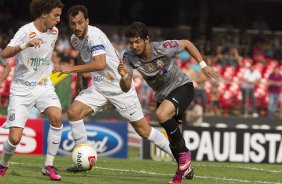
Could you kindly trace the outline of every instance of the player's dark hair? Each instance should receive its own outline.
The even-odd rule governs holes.
[[[40,17],[43,13],[49,14],[54,8],[61,8],[61,10],[64,6],[64,4],[60,1],[62,0],[32,0],[32,1],[29,6],[30,12],[33,17],[36,18]]]
[[[70,8],[67,13],[67,15],[68,21],[70,16],[74,17],[80,12],[78,11],[82,12],[86,20],[88,17],[88,11],[86,7],[82,5],[75,5],[71,7]]]
[[[147,27],[144,23],[140,22],[133,22],[127,29],[125,33],[125,35],[127,38],[134,37],[139,37],[144,40],[148,38],[146,37],[149,36],[149,31]]]

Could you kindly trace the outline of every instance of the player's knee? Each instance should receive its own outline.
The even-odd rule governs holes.
[[[75,110],[73,108],[69,108],[67,112],[69,119],[70,120],[76,120],[84,118],[82,117],[80,117],[80,113],[79,113]]]
[[[19,144],[21,139],[21,136],[15,135],[14,136],[10,136],[9,138],[9,142],[13,145],[15,145],[15,146]]]
[[[159,109],[157,109],[156,114],[157,117],[160,122],[163,122],[169,119],[169,117],[167,117],[167,115],[163,110]]]
[[[62,126],[62,114],[55,114],[57,115],[53,115],[50,121],[51,121],[51,125],[54,127],[57,127],[58,128]]]

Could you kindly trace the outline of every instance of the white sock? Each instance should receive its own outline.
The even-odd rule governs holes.
[[[51,165],[49,166],[53,166],[53,163],[55,155],[56,155],[59,148],[60,143],[61,139],[62,130],[63,126],[59,128],[54,127],[50,125],[49,131],[48,134],[47,143],[48,145],[47,149],[47,153],[45,163],[44,165],[46,166]]]
[[[167,138],[159,131],[152,127],[151,132],[148,138],[148,140],[152,142],[154,144],[160,149],[168,154],[173,158],[174,158],[170,148],[169,146],[169,142]]]
[[[87,143],[87,135],[86,130],[84,125],[84,121],[81,119],[82,120],[74,121],[69,121],[70,125],[71,125],[72,135],[76,145],[80,144],[84,144]]]
[[[46,159],[44,165],[45,166],[53,166],[53,164],[55,156],[48,154],[46,155]]]
[[[0,164],[6,167],[8,167],[9,163],[8,165],[8,162],[14,153],[15,151],[17,146],[16,145],[12,145],[9,140],[8,138],[4,143],[3,148],[1,163]]]

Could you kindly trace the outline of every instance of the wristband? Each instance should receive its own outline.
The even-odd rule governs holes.
[[[201,61],[200,60],[199,65],[201,68],[202,69],[206,67],[208,65],[204,62],[206,61]]]
[[[127,79],[128,75],[128,73],[122,77],[123,80]]]
[[[25,50],[23,49],[27,48],[27,43],[24,43],[20,45],[21,50]]]

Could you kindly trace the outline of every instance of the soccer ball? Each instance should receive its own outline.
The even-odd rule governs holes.
[[[97,153],[96,151],[91,145],[87,144],[79,144],[73,149],[72,154],[72,159],[75,165],[81,170],[91,170],[95,165],[97,161]]]

